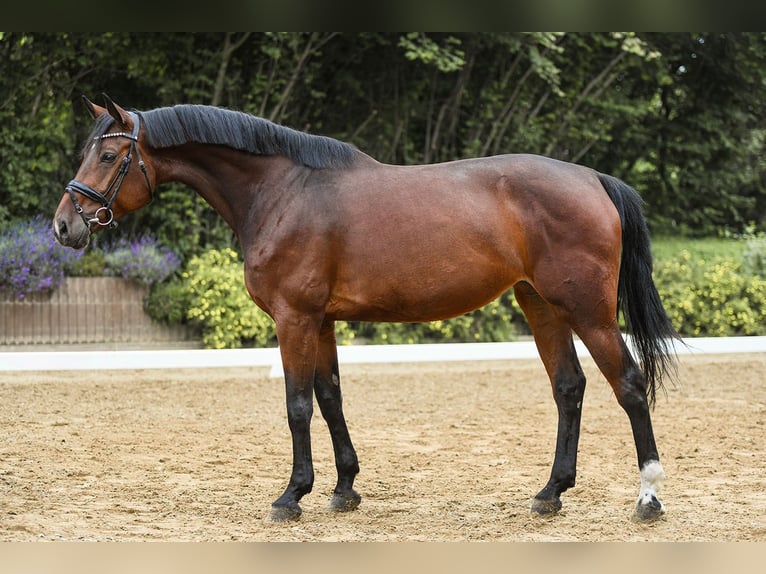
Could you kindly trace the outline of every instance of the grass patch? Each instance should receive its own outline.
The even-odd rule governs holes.
[[[748,242],[742,239],[724,238],[694,238],[672,237],[655,237],[652,241],[652,252],[656,261],[664,261],[677,256],[680,252],[685,250],[691,255],[693,260],[703,260],[707,261],[719,257],[729,257],[741,263],[743,256],[743,252]]]

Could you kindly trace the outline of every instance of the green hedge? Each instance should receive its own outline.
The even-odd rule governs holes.
[[[183,278],[189,293],[189,307],[186,314],[188,319],[201,325],[204,345],[211,348],[228,348],[241,347],[244,341],[250,341],[256,346],[268,346],[275,342],[274,321],[253,304],[244,286],[242,264],[236,252],[230,249],[208,251],[202,255],[192,258],[183,274]]]
[[[657,264],[654,275],[660,294],[673,324],[683,336],[715,336],[766,335],[766,279],[746,270],[743,263],[729,257],[720,257],[709,260],[693,258],[688,251],[682,250],[677,256]]]
[[[149,295],[146,304],[147,312],[156,319],[169,324],[186,322],[201,328],[203,343],[207,348],[236,348],[246,346],[276,346],[276,337],[273,320],[252,302],[244,285],[242,260],[236,252],[230,249],[206,251],[203,255],[192,258],[179,278],[156,286]],[[450,320],[411,324],[391,323],[355,323],[337,322],[336,335],[339,343],[347,344],[355,340],[377,344],[458,341],[503,341],[514,340],[518,331],[526,329],[523,316],[510,291],[478,311]]]
[[[741,262],[732,257],[708,257],[683,250],[656,263],[654,277],[672,322],[684,337],[706,336],[757,335],[766,333],[766,241],[749,243]],[[154,288],[147,302],[147,308],[152,316],[169,323],[186,322],[200,326],[205,347],[228,348],[247,346],[275,346],[276,340],[273,321],[253,304],[244,286],[242,260],[234,250],[209,250],[190,260],[180,278]],[[510,290],[495,301],[476,311],[450,320],[411,324],[391,323],[337,323],[338,341],[343,344],[354,340],[378,344],[392,343],[512,341],[520,334],[529,332],[523,315]]]
[[[494,342],[515,340],[520,333],[528,331],[524,317],[510,290],[500,297],[482,308],[468,314],[451,319],[422,323],[352,323],[351,327],[357,336],[373,344],[406,344],[440,342]]]

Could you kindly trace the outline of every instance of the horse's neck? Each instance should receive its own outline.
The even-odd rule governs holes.
[[[158,183],[180,182],[192,188],[209,203],[238,235],[244,225],[252,225],[252,218],[265,211],[256,204],[272,204],[275,200],[275,194],[269,193],[277,187],[282,192],[300,178],[299,173],[306,170],[279,156],[257,156],[222,147],[196,144],[188,144],[161,152],[160,172],[158,176]]]

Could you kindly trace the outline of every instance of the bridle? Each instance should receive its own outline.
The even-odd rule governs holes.
[[[137,144],[140,124],[138,115],[132,112],[128,112],[134,123],[132,133],[122,132],[113,132],[94,137],[96,141],[114,137],[124,137],[131,140],[129,151],[122,161],[118,170],[103,194],[88,185],[74,179],[69,182],[65,189],[69,194],[76,212],[80,215],[89,230],[92,224],[113,228],[118,226],[111,209],[132,162],[134,151],[138,159],[138,165],[145,178],[151,199],[153,199],[154,191],[148,176],[145,164],[142,158]],[[88,217],[78,202],[76,192],[92,200],[101,204],[92,216]]]

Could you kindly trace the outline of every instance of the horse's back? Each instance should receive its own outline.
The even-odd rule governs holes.
[[[438,164],[414,166],[392,166],[376,163],[341,177],[334,210],[340,229],[334,248],[336,273],[330,308],[348,319],[419,321],[437,319],[463,314],[490,301],[519,281],[533,281],[539,260],[572,256],[587,237],[602,230],[610,232],[596,243],[614,240],[615,211],[592,169],[539,156],[518,154],[462,160]]]
[[[431,242],[441,245],[440,236],[451,242],[469,243],[483,249],[496,250],[509,258],[505,265],[512,265],[518,258],[512,254],[520,249],[533,250],[537,246],[565,241],[574,244],[600,233],[611,240],[620,218],[594,170],[588,167],[534,154],[508,154],[417,166],[390,166],[380,163],[364,176],[363,186],[351,185],[343,206],[338,206],[352,228],[362,229],[364,237],[377,237],[414,250]],[[412,243],[402,243],[407,237]]]

